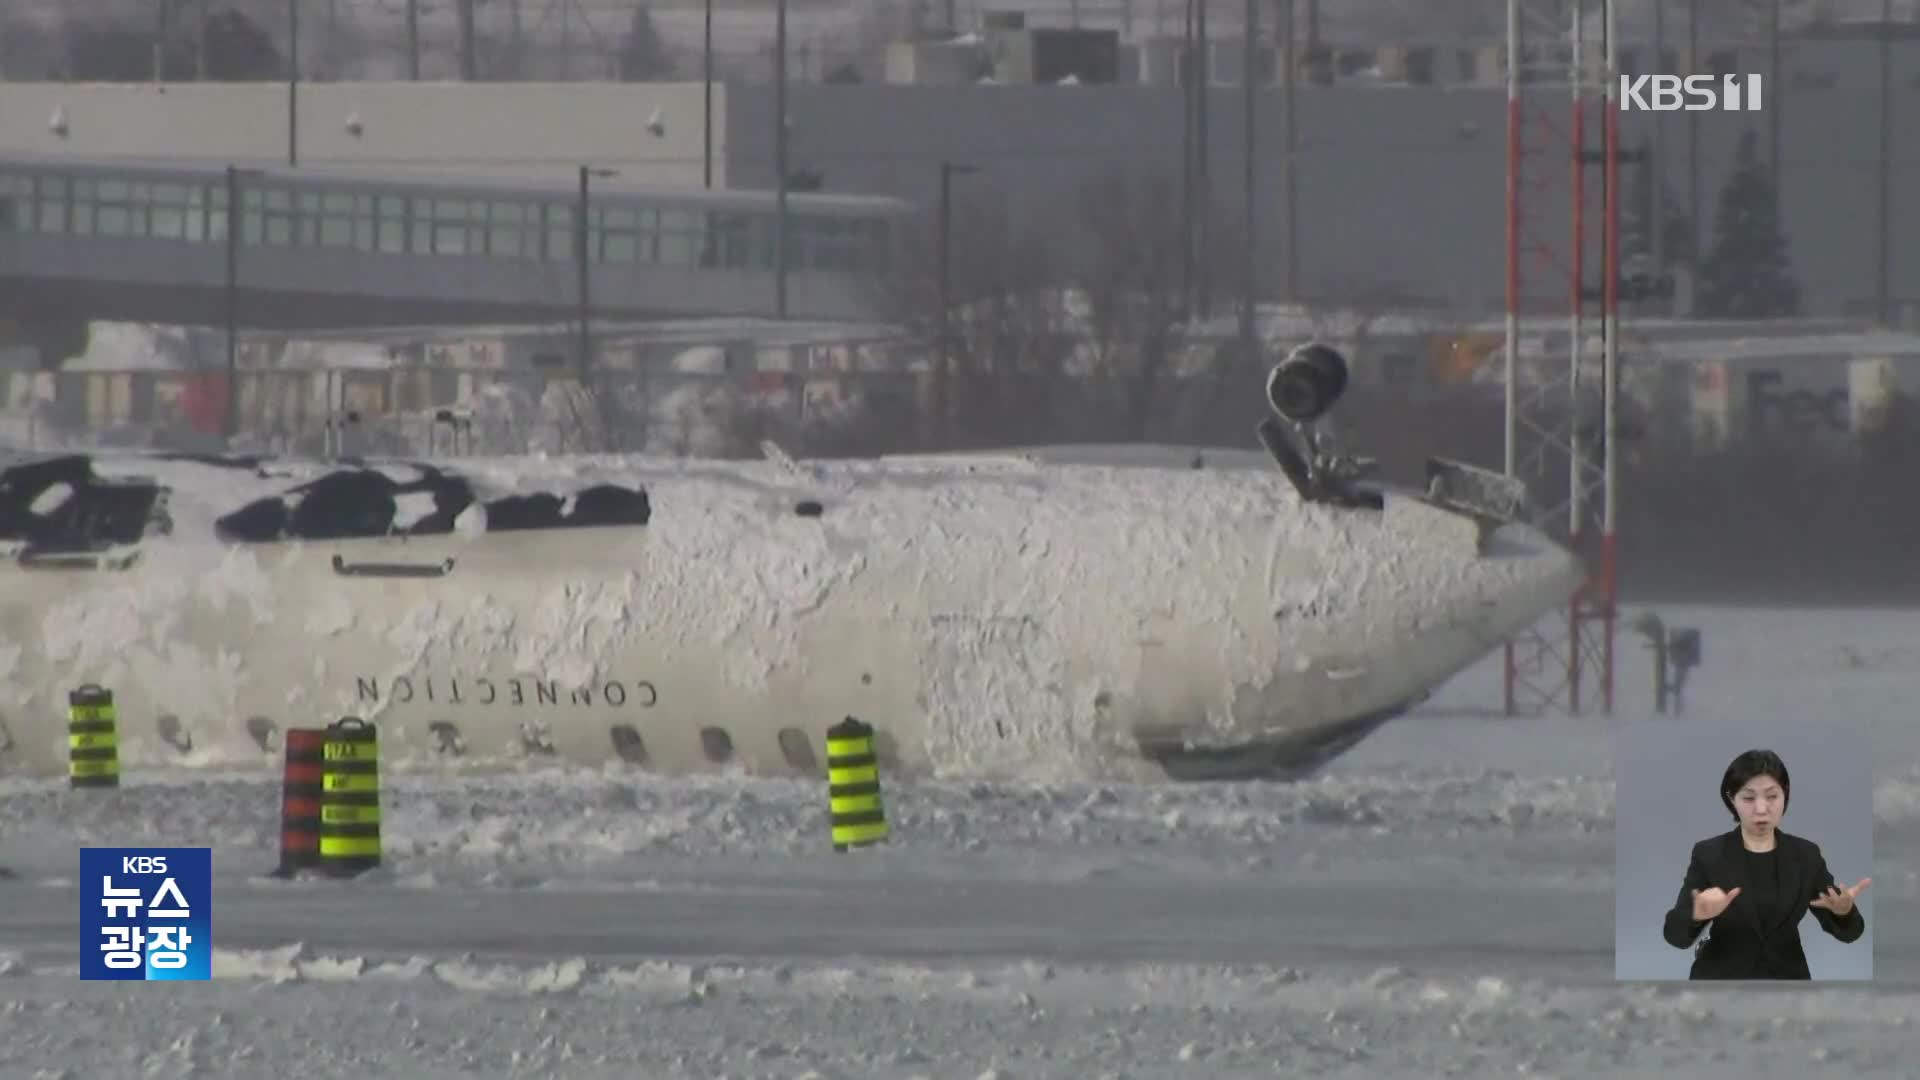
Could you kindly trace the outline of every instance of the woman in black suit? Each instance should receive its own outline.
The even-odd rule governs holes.
[[[1750,750],[1735,758],[1725,772],[1720,790],[1722,800],[1738,825],[1734,830],[1696,843],[1675,906],[1665,915],[1663,936],[1674,948],[1689,949],[1706,926],[1713,926],[1709,938],[1700,945],[1690,973],[1690,979],[1812,979],[1797,927],[1810,909],[1825,932],[1848,944],[1862,937],[1866,923],[1854,900],[1871,882],[1865,877],[1852,887],[1837,887],[1817,844],[1778,829],[1791,795],[1788,771],[1778,755],[1768,750]]]

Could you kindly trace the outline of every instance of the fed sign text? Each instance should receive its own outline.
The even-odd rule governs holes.
[[[1624,111],[1762,111],[1763,81],[1760,74],[1711,76],[1640,75],[1632,76],[1622,74],[1620,78],[1620,108]]]

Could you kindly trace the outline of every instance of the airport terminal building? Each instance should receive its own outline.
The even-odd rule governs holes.
[[[774,187],[773,87],[761,85],[680,83],[382,83],[112,85],[11,82],[0,102],[0,155],[105,155],[256,167],[345,167],[565,187],[586,163],[619,184],[761,189]],[[1284,87],[1263,88],[1256,104],[1256,225],[1262,270],[1277,291],[1289,239],[1296,253],[1295,298],[1346,301],[1386,293],[1460,310],[1499,311],[1505,294],[1505,88],[1483,67],[1478,77],[1415,83],[1350,82],[1296,87],[1293,221],[1283,220]],[[943,162],[972,168],[952,181],[955,199],[996,196],[1035,223],[1053,218],[1092,182],[1118,176],[1180,184],[1184,94],[1176,85],[1140,82],[1104,85],[794,84],[789,87],[789,174],[827,194],[894,197],[927,211],[936,200]],[[1904,195],[1920,188],[1920,128],[1892,124],[1889,220],[1877,221],[1879,81],[1871,42],[1796,43],[1786,87],[1768,95],[1770,113],[1623,114],[1623,146],[1658,137],[1666,181],[1678,205],[1693,205],[1704,239],[1740,135],[1780,127],[1783,221],[1807,316],[1871,315],[1878,291],[1875,232],[1892,236],[1887,289],[1897,312],[1920,308],[1920,203]],[[1209,152],[1213,203],[1228,220],[1241,216],[1242,89],[1218,84],[1210,95]],[[1906,36],[1893,51],[1892,116],[1920,115],[1920,37]],[[1544,311],[1563,307],[1563,283],[1542,282]],[[1554,220],[1552,207],[1535,203],[1539,220]],[[1698,166],[1687,160],[1697,133]]]

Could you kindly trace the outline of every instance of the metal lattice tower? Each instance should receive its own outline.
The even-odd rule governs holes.
[[[1505,652],[1505,706],[1508,714],[1579,713],[1591,704],[1612,711],[1617,584],[1615,524],[1618,380],[1619,187],[1617,26],[1613,0],[1508,0],[1508,89],[1506,405],[1506,472],[1529,483],[1534,523],[1585,559],[1589,575],[1564,608],[1508,642]],[[1547,331],[1557,313],[1562,333]]]

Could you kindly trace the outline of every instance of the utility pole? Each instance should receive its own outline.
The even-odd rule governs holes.
[[[1781,25],[1780,0],[1767,0],[1769,20],[1767,37],[1769,53],[1769,89],[1772,99],[1767,105],[1766,112],[1769,131],[1769,179],[1773,187],[1776,207],[1782,206],[1781,145],[1781,117],[1785,86],[1782,78],[1780,29]]]
[[[1183,320],[1192,320],[1195,308],[1195,252],[1196,234],[1195,207],[1195,122],[1196,82],[1194,69],[1197,55],[1195,44],[1195,11],[1200,0],[1185,0],[1182,45],[1180,55],[1179,79],[1182,96],[1181,134],[1182,138],[1181,204],[1182,228],[1181,263],[1181,310]]]
[[[210,0],[199,0],[198,7],[197,30],[196,75],[197,80],[203,82],[208,79],[208,53],[209,37],[208,30],[210,15]]]
[[[1203,318],[1211,316],[1212,257],[1211,236],[1211,213],[1213,206],[1213,190],[1211,184],[1209,132],[1210,65],[1210,41],[1207,22],[1207,0],[1196,0],[1196,33],[1199,52],[1196,75],[1198,80],[1197,103],[1196,153],[1198,256],[1198,311]]]
[[[1651,193],[1651,220],[1645,224],[1650,230],[1652,270],[1656,276],[1666,271],[1665,232],[1666,153],[1664,111],[1652,116],[1653,131],[1650,160],[1644,166]],[[1653,68],[1661,73],[1671,70],[1665,59],[1666,46],[1665,31],[1666,21],[1665,0],[1653,0]]]
[[[459,68],[462,81],[473,82],[476,77],[474,0],[456,0],[456,9],[459,33]]]
[[[223,423],[224,440],[229,449],[238,434],[240,386],[238,378],[238,323],[239,252],[243,239],[245,217],[242,206],[242,170],[230,163],[225,169],[225,238],[224,305],[226,379],[225,413]],[[248,176],[255,170],[244,170]]]
[[[298,88],[300,80],[299,43],[299,0],[288,0],[288,58],[287,109],[287,160],[289,167],[296,167],[298,163]]]
[[[775,249],[776,318],[785,319],[788,314],[789,213],[788,198],[788,121],[786,60],[787,48],[787,0],[776,0],[775,83],[775,115],[774,119],[777,198]]]
[[[1689,275],[1689,316],[1697,298],[1698,270],[1704,253],[1703,230],[1701,221],[1700,150],[1700,124],[1698,111],[1687,111],[1686,119],[1688,145],[1687,206],[1690,262]],[[1687,0],[1687,16],[1686,71],[1688,75],[1699,74],[1699,0]]]
[[[574,246],[576,277],[576,317],[577,321],[576,362],[577,377],[583,390],[587,387],[591,350],[591,315],[589,246],[591,234],[589,224],[591,167],[583,163],[578,168]]]
[[[1243,359],[1252,369],[1257,358],[1256,323],[1257,284],[1256,279],[1257,260],[1256,169],[1256,105],[1259,87],[1258,72],[1258,0],[1245,0],[1243,34],[1244,54],[1242,79],[1243,89],[1243,215],[1242,232],[1243,282],[1240,322],[1240,333]]]
[[[1882,0],[1880,25],[1877,30],[1879,83],[1877,185],[1877,230],[1876,304],[1879,322],[1889,328],[1893,322],[1892,298],[1890,292],[1891,229],[1890,198],[1892,139],[1892,79],[1891,68],[1892,0]]]
[[[705,0],[704,11],[703,52],[702,70],[703,74],[703,186],[710,190],[713,184],[713,0]]]
[[[1283,283],[1281,295],[1290,303],[1298,300],[1298,252],[1296,160],[1298,141],[1295,106],[1297,85],[1297,68],[1295,54],[1295,0],[1280,0],[1279,41],[1282,100],[1282,140],[1281,177],[1283,225]]]
[[[419,0],[405,0],[405,15],[407,42],[409,80],[417,82],[421,79],[420,47]]]
[[[167,77],[166,50],[170,27],[170,7],[169,0],[158,0],[155,7],[156,15],[155,33],[152,48],[152,78],[157,83],[164,83]]]
[[[951,448],[952,329],[951,324],[952,178],[957,175],[968,175],[977,171],[977,167],[942,161],[940,166],[937,227],[938,289],[939,318],[938,325],[938,346],[934,376],[934,392],[937,413],[936,432],[939,442],[937,449],[943,451]]]

